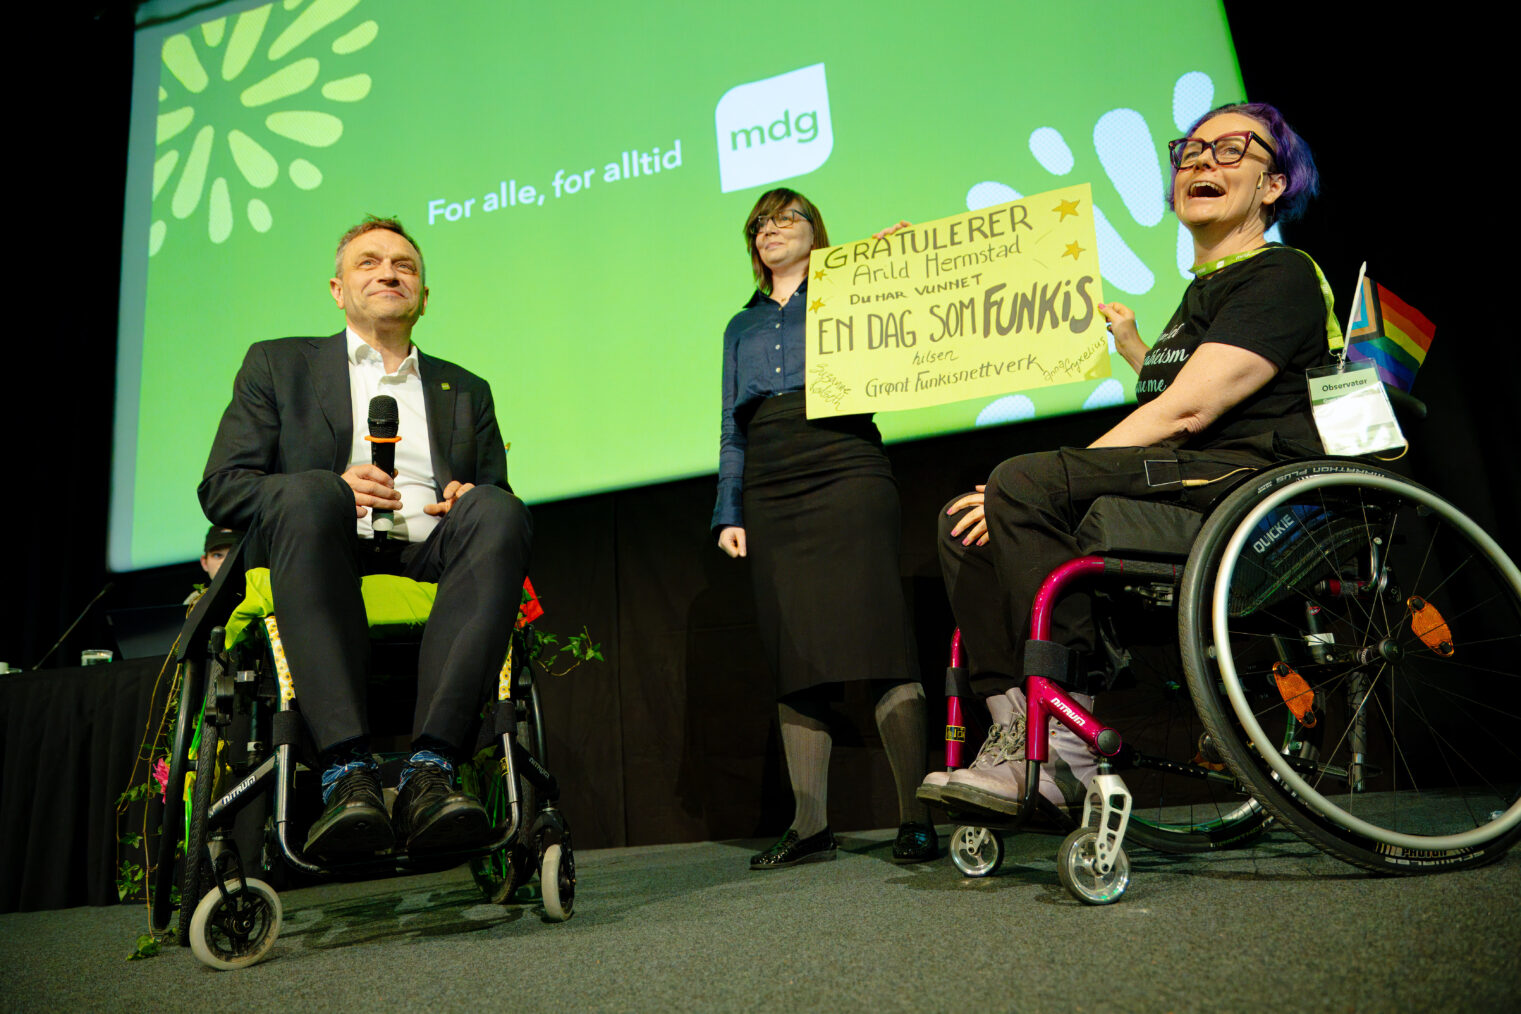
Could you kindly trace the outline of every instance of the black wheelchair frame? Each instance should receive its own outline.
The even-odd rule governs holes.
[[[563,921],[573,915],[575,870],[570,827],[557,805],[559,786],[547,767],[538,693],[540,671],[532,657],[530,631],[515,631],[499,678],[497,700],[490,706],[491,744],[460,770],[465,786],[480,797],[495,825],[492,841],[478,848],[410,857],[402,851],[330,863],[306,855],[291,837],[298,757],[309,742],[279,641],[277,618],[266,616],[264,649],[224,645],[225,623],[242,570],[236,549],[190,614],[175,651],[182,668],[178,715],[170,744],[170,770],[153,896],[152,921],[155,932],[167,931],[176,907],[172,899],[178,842],[186,843],[180,883],[178,940],[212,968],[241,968],[265,958],[279,932],[283,915],[276,889],[245,871],[278,864],[310,876],[357,875],[442,868],[469,860],[474,878],[490,903],[509,904],[537,870],[546,921]],[[195,775],[187,817],[183,797],[192,769]],[[198,732],[196,759],[189,757]]]

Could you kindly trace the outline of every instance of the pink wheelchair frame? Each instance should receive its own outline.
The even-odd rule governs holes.
[[[1068,649],[1050,639],[1052,607],[1057,598],[1078,578],[1102,574],[1171,580],[1180,572],[1181,566],[1085,555],[1057,567],[1043,580],[1032,607],[1022,686],[1026,702],[1026,778],[1019,814],[995,828],[975,825],[959,826],[952,837],[952,858],[963,872],[976,877],[993,872],[1001,858],[1001,843],[996,837],[998,830],[1016,831],[1023,827],[1039,802],[1040,767],[1049,757],[1049,720],[1057,720],[1078,735],[1100,758],[1099,773],[1087,790],[1080,826],[1065,838],[1058,852],[1058,876],[1070,893],[1086,904],[1107,904],[1120,899],[1129,884],[1129,861],[1122,847],[1131,812],[1132,795],[1109,761],[1125,748],[1119,732],[1104,725],[1062,688],[1067,679]],[[965,766],[964,658],[960,629],[952,635],[947,690],[946,760],[948,770]],[[982,861],[984,848],[993,847],[996,856],[989,862]]]

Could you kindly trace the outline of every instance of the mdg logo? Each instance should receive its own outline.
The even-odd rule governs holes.
[[[833,139],[824,64],[820,63],[761,80],[734,86],[720,98],[715,111],[716,137],[722,193],[770,183],[808,173],[821,166],[832,152]]]

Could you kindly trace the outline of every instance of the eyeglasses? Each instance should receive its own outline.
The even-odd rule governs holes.
[[[749,232],[753,237],[763,230],[768,221],[780,230],[786,230],[792,228],[801,222],[812,222],[811,218],[805,213],[797,209],[788,209],[772,215],[764,215],[758,216],[749,224]]]
[[[1182,138],[1170,141],[1168,145],[1171,164],[1174,169],[1189,168],[1196,164],[1206,149],[1210,150],[1216,165],[1225,166],[1237,164],[1245,157],[1251,141],[1255,140],[1268,152],[1270,166],[1274,156],[1274,151],[1267,141],[1253,131],[1238,131],[1224,134],[1209,142],[1198,138]]]

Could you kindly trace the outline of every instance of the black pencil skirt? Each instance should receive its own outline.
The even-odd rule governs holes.
[[[748,424],[743,509],[759,631],[781,696],[820,685],[865,679],[901,682],[913,679],[913,643],[899,571],[900,507],[897,489],[878,431],[868,415],[808,421],[802,392],[766,398]]]

